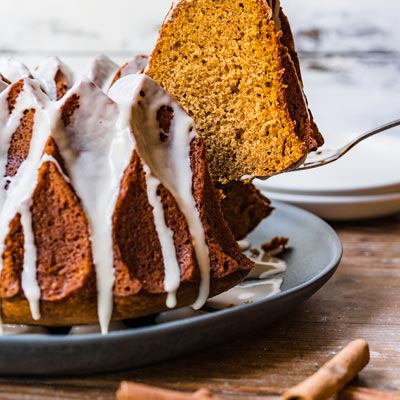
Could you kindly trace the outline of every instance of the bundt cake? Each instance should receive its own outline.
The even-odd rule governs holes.
[[[170,307],[189,305],[200,308],[210,295],[215,295],[242,281],[254,264],[242,254],[222,214],[222,209],[237,239],[243,237],[271,212],[270,203],[245,180],[250,177],[271,175],[292,167],[321,143],[322,139],[308,109],[302,90],[301,77],[290,28],[278,2],[262,0],[181,0],[171,11],[160,32],[160,37],[148,63],[147,56],[140,56],[120,67],[105,56],[98,57],[91,65],[84,79],[74,84],[70,70],[56,58],[48,60],[32,72],[13,58],[0,63],[0,165],[4,182],[0,186],[0,291],[2,320],[8,323],[59,326],[99,323],[105,333],[110,321],[137,317],[162,311]]]
[[[253,263],[242,254],[222,216],[205,158],[205,145],[197,134],[194,122],[171,96],[166,93],[155,81],[143,74],[128,75],[115,81],[107,94],[87,78],[77,83],[63,95],[71,83],[63,65],[55,60],[50,73],[36,72],[9,84],[4,80],[5,88],[0,95],[0,165],[3,170],[3,182],[0,186],[0,241],[2,248],[0,287],[2,321],[9,323],[60,326],[100,322],[103,332],[107,331],[108,321],[136,317],[157,312],[176,305],[194,305],[199,308],[209,296],[225,290],[237,283],[247,274]],[[46,75],[45,83],[38,79]]]
[[[302,161],[308,152],[317,148],[323,141],[309,111],[303,91],[299,66],[289,25],[278,0],[182,0],[175,3],[161,28],[158,41],[150,57],[148,66],[145,72],[155,80],[176,99],[196,122],[197,130],[206,142],[207,154],[212,178],[223,183],[259,176],[268,176],[293,168]]]

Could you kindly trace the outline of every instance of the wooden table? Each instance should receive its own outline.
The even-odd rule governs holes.
[[[340,267],[330,282],[315,295],[286,317],[272,325],[258,330],[251,335],[226,344],[219,348],[212,348],[199,354],[192,354],[180,359],[145,368],[121,373],[71,378],[0,378],[0,398],[5,400],[40,399],[113,399],[115,390],[121,380],[129,380],[181,390],[194,390],[200,387],[208,387],[226,399],[278,399],[279,388],[291,386],[302,380],[316,370],[351,340],[362,337],[369,341],[371,349],[371,361],[354,384],[386,391],[400,391],[400,215],[391,217],[352,223],[337,223],[333,225],[339,234],[344,246],[344,255]],[[274,396],[271,387],[277,388]]]

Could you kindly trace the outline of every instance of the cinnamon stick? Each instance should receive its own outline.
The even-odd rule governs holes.
[[[193,393],[187,393],[174,391],[146,385],[129,382],[122,382],[119,389],[116,394],[116,399],[119,400],[211,400],[218,400],[218,398],[212,395],[212,393],[206,389],[201,389]]]
[[[183,400],[219,400],[214,396],[206,389],[201,389],[192,394],[179,392],[128,382],[122,382],[120,388],[117,393],[117,400],[168,400],[172,399]],[[400,400],[400,393],[381,392],[373,389],[349,386],[339,393],[338,400]],[[265,397],[266,396],[275,398],[285,390],[273,387],[247,387],[243,386],[235,387],[230,387],[230,392],[236,392],[241,395],[247,395],[252,396],[256,395]]]
[[[340,392],[344,387],[348,383],[369,363],[369,347],[367,342],[361,338],[352,342],[333,358],[321,367],[316,373],[299,384],[286,392],[282,396],[282,400],[324,400]]]
[[[338,354],[324,365],[313,375],[298,385],[284,392],[281,398],[283,400],[322,400],[327,399],[334,395],[339,393],[338,400],[400,400],[400,393],[383,392],[372,389],[349,386],[345,387],[369,362],[369,346],[365,340],[359,339],[350,343]],[[179,392],[131,382],[122,382],[116,396],[116,400],[219,400],[208,389],[201,389],[194,393]],[[247,392],[252,393],[256,392],[263,395],[276,395],[285,389],[265,387],[252,388],[240,386],[237,391],[243,394]]]

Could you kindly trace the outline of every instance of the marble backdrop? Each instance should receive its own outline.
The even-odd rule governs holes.
[[[391,119],[400,118],[400,4],[398,0],[301,0],[282,0],[282,4],[291,21],[302,63],[306,92],[315,117],[326,137],[328,145],[334,145],[359,132]],[[66,62],[79,74],[92,57],[103,52],[120,63],[137,53],[149,53],[157,37],[157,30],[170,4],[170,0],[63,0],[3,0],[1,4],[2,16],[0,27],[0,56],[15,55],[32,67],[40,60],[50,55],[57,55]]]

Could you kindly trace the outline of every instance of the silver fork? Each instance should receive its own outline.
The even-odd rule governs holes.
[[[319,167],[333,162],[337,160],[347,153],[351,149],[364,140],[374,135],[391,129],[400,125],[400,118],[391,122],[387,123],[372,130],[366,132],[360,135],[351,141],[347,144],[338,149],[329,149],[319,150],[315,152],[308,154],[303,164],[299,167],[292,171],[304,170]]]

